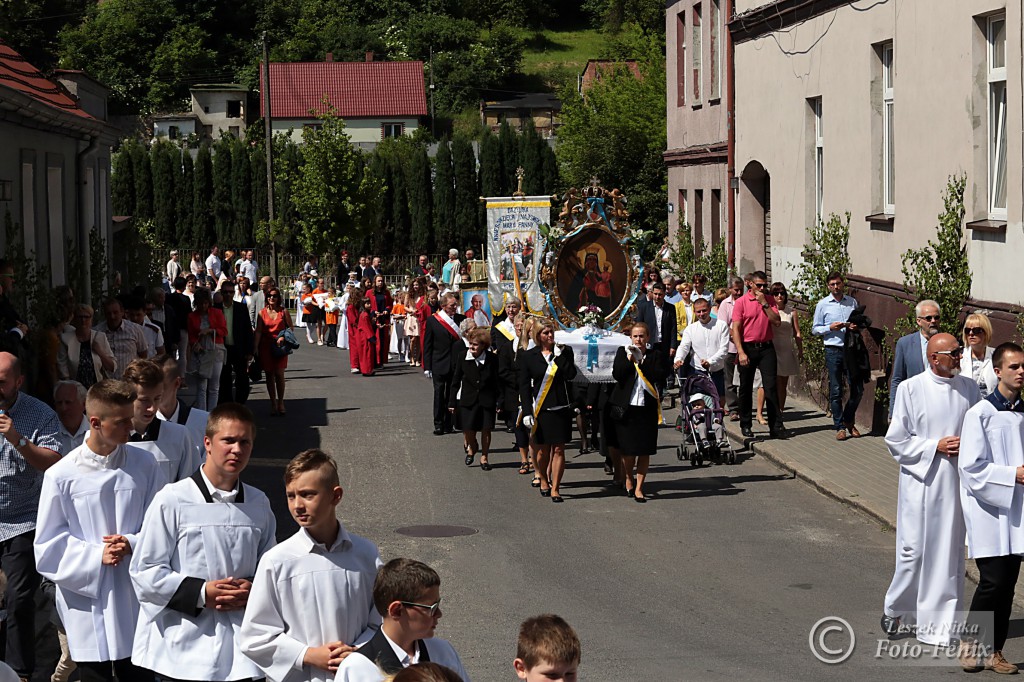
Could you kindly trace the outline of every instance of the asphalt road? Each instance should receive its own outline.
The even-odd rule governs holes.
[[[572,450],[563,488],[564,504],[554,505],[529,486],[529,477],[517,475],[518,461],[510,434],[496,433],[492,472],[464,466],[460,435],[432,436],[430,381],[406,365],[390,365],[372,379],[350,374],[347,351],[305,345],[291,358],[287,376],[288,417],[271,419],[264,385],[255,386],[250,403],[260,425],[254,457],[244,478],[266,490],[277,507],[281,540],[296,530],[286,511],[280,474],[287,460],[302,449],[321,446],[339,461],[345,493],[339,513],[346,527],[377,542],[385,559],[404,555],[426,561],[442,575],[443,617],[437,634],[453,642],[474,681],[515,680],[511,667],[519,622],[543,611],[561,614],[576,628],[583,644],[582,679],[594,681],[713,679],[857,680],[894,675],[909,679],[962,674],[958,667],[917,660],[875,658],[880,646],[878,618],[894,562],[894,535],[846,507],[823,496],[760,459],[742,453],[738,465],[695,469],[675,458],[676,432],[666,428],[645,489],[653,500],[642,506],[606,490],[600,458]],[[812,656],[808,640],[812,625],[826,616],[839,616],[851,624],[858,641],[853,655],[841,665],[826,665]],[[474,534],[447,538],[409,537],[396,529],[419,525],[465,526]],[[1024,660],[1019,622],[1005,652],[1011,661]],[[826,646],[837,650],[848,640],[836,632],[825,639]],[[896,642],[910,648],[915,639]]]

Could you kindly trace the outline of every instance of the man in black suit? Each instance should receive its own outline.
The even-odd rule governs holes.
[[[348,280],[351,269],[349,262],[349,256],[347,251],[342,251],[340,254],[339,262],[337,267],[335,281],[336,285],[340,290],[344,288],[345,284]]]
[[[637,320],[645,323],[649,328],[651,349],[660,354],[666,367],[670,367],[678,344],[677,333],[677,319],[674,305],[665,302],[666,292],[665,285],[659,281],[650,286],[651,300],[641,300],[637,305],[638,312]],[[656,384],[660,395],[664,395],[665,385],[665,380],[663,379]]]
[[[223,299],[222,307],[228,330],[225,342],[226,356],[220,379],[220,402],[236,402],[245,405],[250,391],[250,381],[248,373],[248,365],[252,361],[254,349],[254,335],[250,320],[248,307],[244,303],[234,301],[236,286],[233,280],[228,279],[223,281],[220,289]]]
[[[465,316],[458,313],[458,299],[454,293],[446,293],[440,298],[440,310],[427,320],[424,339],[423,358],[424,375],[433,380],[434,399],[433,403],[434,435],[441,435],[446,432],[453,432],[452,417],[448,410],[449,397],[456,364],[465,353],[465,345],[459,332],[459,325]]]
[[[188,317],[192,309],[192,301],[183,293],[186,287],[186,279],[180,275],[171,283],[174,291],[166,297],[166,305],[172,309],[177,323],[177,337],[174,344],[178,352],[177,356],[180,374],[185,376],[188,341],[187,323]],[[170,345],[165,337],[165,347]]]

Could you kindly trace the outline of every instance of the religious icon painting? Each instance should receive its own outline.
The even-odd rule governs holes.
[[[468,318],[473,319],[476,323],[478,327],[490,327],[492,324],[492,311],[489,299],[487,288],[463,288],[460,292],[462,313]]]

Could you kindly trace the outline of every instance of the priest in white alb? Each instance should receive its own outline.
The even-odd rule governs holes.
[[[969,410],[964,421],[961,452],[959,459],[963,511],[967,529],[968,555],[976,561],[980,577],[971,605],[968,625],[975,629],[968,630],[960,656],[963,669],[973,672],[988,669],[1005,674],[1017,673],[1017,667],[1004,658],[1002,650],[1007,638],[1015,588],[1024,552],[1024,406],[1020,396],[1024,380],[1024,351],[1016,343],[1004,343],[997,347],[993,355],[993,368],[998,378],[998,385],[990,395]]]
[[[919,642],[945,646],[960,636],[953,632],[962,598],[965,566],[964,551],[965,529],[960,500],[957,461],[964,414],[981,398],[976,382],[958,375],[961,350],[955,336],[938,333],[929,340],[926,351],[929,369],[903,383],[896,395],[892,419],[885,438],[889,450],[900,466],[896,537],[897,553],[895,573],[885,597],[881,628],[888,634],[895,634],[901,625],[914,628]]]

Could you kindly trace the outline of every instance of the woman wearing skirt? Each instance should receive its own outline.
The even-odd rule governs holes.
[[[468,333],[469,349],[461,360],[456,363],[449,400],[449,409],[453,414],[457,411],[464,436],[467,453],[464,464],[471,466],[478,450],[477,433],[481,435],[479,446],[481,470],[489,471],[493,468],[488,459],[491,437],[499,394],[499,371],[497,357],[487,352],[490,342],[490,334],[485,329],[474,329]]]
[[[573,404],[569,384],[575,377],[577,372],[571,347],[559,345],[554,343],[555,323],[548,318],[535,326],[536,348],[520,353],[519,382],[524,425],[534,430],[533,439],[535,450],[535,470],[540,480],[541,496],[550,496],[553,502],[560,503],[559,487],[565,465],[564,445],[572,438]],[[533,405],[540,399],[551,364],[557,367],[537,414]],[[548,465],[551,469],[549,478]]]
[[[615,422],[615,434],[622,456],[626,495],[638,502],[647,502],[642,490],[648,470],[650,456],[656,454],[658,434],[660,397],[655,387],[667,375],[667,368],[661,355],[648,348],[649,332],[647,324],[639,323],[634,325],[630,331],[631,345],[618,349],[613,365],[613,374],[616,384],[610,401]]]

